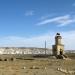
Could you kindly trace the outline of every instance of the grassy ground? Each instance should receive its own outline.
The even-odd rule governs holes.
[[[0,61],[0,75],[75,75],[75,73],[66,73],[59,70],[61,67],[63,70],[70,71],[75,71],[75,59],[70,59],[72,60],[68,59],[66,60],[56,59],[52,59],[48,57],[49,58],[35,58],[31,57],[31,58],[27,56],[23,56],[19,55],[20,56],[15,55],[17,56],[13,55],[2,55],[0,56],[2,59],[2,56],[4,60],[4,58],[8,58],[8,61]],[[13,61],[9,60],[12,56],[13,57],[16,58],[14,57],[19,58]]]

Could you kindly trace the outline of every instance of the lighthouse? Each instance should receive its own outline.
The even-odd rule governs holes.
[[[64,53],[64,46],[61,41],[62,39],[62,35],[61,37],[60,33],[57,33],[55,37],[55,45],[52,46],[53,55],[55,56],[59,55],[63,55]]]

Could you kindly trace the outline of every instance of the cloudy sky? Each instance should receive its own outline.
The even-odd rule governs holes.
[[[47,48],[51,48],[51,44],[52,46],[54,43],[54,38],[57,32],[60,32],[62,37],[63,37],[62,41],[65,45],[65,49],[70,49],[75,50],[75,0],[0,0],[0,47],[5,47],[7,46],[11,47],[15,46],[16,47],[39,47],[44,48],[44,43],[46,39],[47,44]]]

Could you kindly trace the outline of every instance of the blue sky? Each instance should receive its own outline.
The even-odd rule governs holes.
[[[74,35],[75,31],[75,1],[73,0],[0,0],[0,46],[17,46],[34,47],[44,47],[44,43],[45,39],[47,42],[47,47],[50,48],[51,48],[51,45],[54,44],[54,37],[57,32],[60,32],[63,37],[64,42],[65,46],[65,49],[75,49],[74,45],[75,43],[74,44],[75,38],[74,40],[75,33]],[[70,41],[70,42],[68,41],[69,39]],[[65,42],[67,41],[68,43]]]

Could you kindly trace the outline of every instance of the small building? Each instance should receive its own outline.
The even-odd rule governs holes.
[[[62,39],[61,35],[59,34],[61,33],[57,33],[55,37],[55,45],[52,46],[53,55],[55,56],[59,55],[63,55],[64,53],[64,46],[61,41]]]

